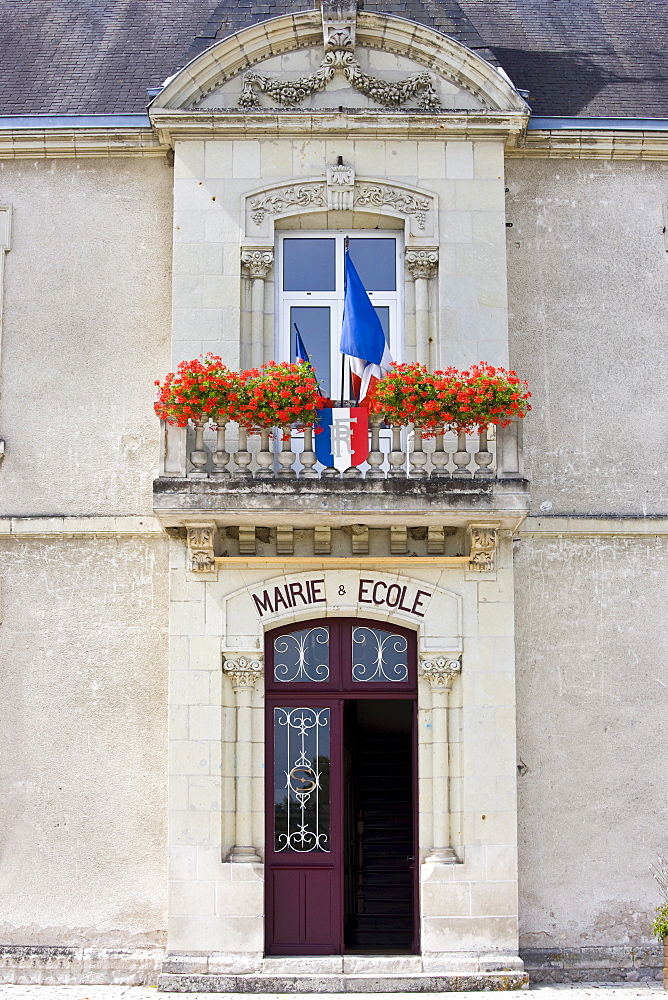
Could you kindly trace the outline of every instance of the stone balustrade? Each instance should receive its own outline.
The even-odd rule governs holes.
[[[318,464],[314,448],[314,428],[276,428],[253,435],[235,424],[210,428],[204,418],[193,427],[181,428],[161,422],[160,478],[208,480],[214,482],[264,480],[330,480],[350,479],[471,480],[482,481],[523,478],[522,421],[513,421],[507,427],[474,434],[448,432],[425,438],[420,427],[412,425],[407,428],[386,428],[378,415],[370,420],[370,451],[365,465],[341,471]]]

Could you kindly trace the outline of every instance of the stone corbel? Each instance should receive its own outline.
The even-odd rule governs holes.
[[[419,654],[420,671],[430,684],[432,705],[432,797],[433,845],[426,860],[427,863],[444,864],[457,863],[458,859],[451,845],[449,786],[449,758],[448,709],[449,695],[453,679],[461,672],[461,658],[450,653]]]
[[[469,571],[486,572],[493,572],[496,568],[496,554],[498,539],[498,526],[486,524],[478,524],[472,523],[467,526],[467,536],[469,544],[469,560],[468,567]]]
[[[242,248],[241,253],[242,270],[251,281],[250,309],[251,341],[251,367],[259,367],[264,362],[265,312],[265,283],[274,263],[274,250],[272,246],[262,248]]]
[[[256,682],[263,677],[263,656],[258,652],[243,652],[224,653],[223,671],[231,680],[236,700],[235,777],[235,843],[226,860],[236,863],[258,863],[262,860],[252,843],[252,797],[254,780],[252,754],[252,692]]]
[[[414,282],[415,288],[416,359],[418,362],[430,368],[430,345],[431,341],[430,332],[431,317],[430,300],[430,281],[437,272],[439,255],[437,247],[407,249],[405,255],[405,265]]]
[[[202,524],[187,528],[187,545],[189,556],[189,569],[196,574],[211,574],[216,572],[216,567],[214,547],[217,529],[214,524]]]

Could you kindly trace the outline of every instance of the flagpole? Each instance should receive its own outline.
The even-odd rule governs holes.
[[[341,385],[340,404],[342,408],[344,404],[344,392],[345,370],[345,354],[341,352],[342,363],[341,372]],[[349,249],[349,236],[346,235],[344,241],[344,300],[345,302],[346,288],[346,259]]]
[[[307,351],[296,322],[293,321],[293,325],[297,335],[301,342],[304,349],[303,352],[306,356],[305,359],[311,368],[313,373],[320,396],[324,398],[316,373]],[[295,341],[295,356],[298,356],[298,345]]]

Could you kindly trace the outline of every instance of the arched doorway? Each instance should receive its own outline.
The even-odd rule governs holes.
[[[266,806],[266,954],[406,953],[417,950],[417,888],[415,858],[417,840],[416,707],[416,634],[409,629],[358,618],[311,621],[271,630],[266,636],[266,737],[267,759]]]

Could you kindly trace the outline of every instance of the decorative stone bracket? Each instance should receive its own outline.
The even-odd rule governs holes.
[[[214,545],[217,530],[214,524],[192,526],[187,529],[187,543],[189,558],[189,567],[192,572],[198,574],[211,574],[216,572]]]
[[[493,572],[496,568],[496,554],[498,538],[498,527],[485,524],[477,524],[473,523],[467,526],[467,536],[469,544],[469,570],[481,572]]]
[[[239,104],[243,108],[252,109],[261,107],[258,93],[266,94],[278,104],[294,107],[321,90],[338,74],[343,74],[352,87],[383,107],[396,108],[415,98],[420,107],[432,110],[440,106],[430,73],[422,72],[398,81],[385,81],[363,72],[355,56],[355,39],[357,12],[357,0],[321,0],[324,54],[323,62],[315,73],[292,80],[278,80],[251,71],[245,74]]]

